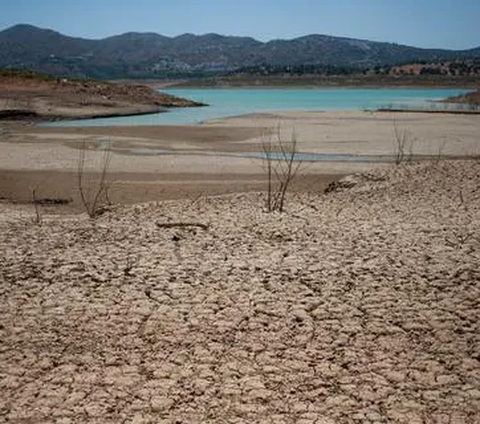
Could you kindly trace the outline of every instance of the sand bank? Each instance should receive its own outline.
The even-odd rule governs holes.
[[[427,155],[479,155],[480,119],[472,116],[436,115],[350,112],[296,112],[289,113],[248,115],[213,121],[194,126],[159,126],[64,128],[40,127],[16,123],[1,123],[0,154],[0,197],[20,201],[31,197],[31,187],[36,187],[42,196],[57,192],[63,197],[76,197],[67,193],[73,189],[74,174],[78,166],[78,149],[85,141],[88,149],[86,172],[99,172],[103,153],[100,149],[108,142],[113,153],[109,171],[119,192],[115,200],[124,203],[133,191],[148,193],[143,198],[137,194],[131,198],[135,201],[179,198],[175,193],[223,193],[230,188],[234,192],[260,188],[264,177],[264,163],[250,154],[262,151],[262,144],[269,140],[275,143],[279,133],[282,140],[290,141],[294,130],[300,152],[311,154],[344,155],[393,155],[396,147],[395,129],[406,138],[406,154]],[[381,163],[341,161],[332,157],[332,161],[306,162],[300,174],[311,176],[303,186],[320,192],[324,186],[324,182],[345,174],[385,166]],[[149,190],[136,190],[139,181],[144,181]],[[182,182],[182,191],[172,182],[172,176]],[[316,188],[312,185],[315,179],[322,181]],[[70,175],[65,180],[73,183],[64,184],[64,175]]]

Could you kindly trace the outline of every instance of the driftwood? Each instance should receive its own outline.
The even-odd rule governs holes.
[[[187,222],[167,223],[158,223],[157,221],[156,225],[160,228],[177,228],[192,227],[196,227],[200,228],[204,230],[208,230],[208,225],[201,223]]]

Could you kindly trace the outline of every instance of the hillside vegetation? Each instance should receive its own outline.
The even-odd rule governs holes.
[[[57,32],[28,25],[18,25],[0,32],[0,67],[23,68],[57,75],[98,78],[134,78],[203,77],[228,73],[244,67],[269,66],[302,66],[347,67],[363,70],[378,66],[389,66],[401,63],[422,61],[429,62],[460,60],[480,57],[480,48],[458,51],[435,49],[424,49],[396,44],[314,34],[290,40],[275,40],[263,42],[247,37],[235,37],[212,34],[199,35],[187,34],[172,38],[152,33],[128,33],[99,40],[90,40],[65,36]]]

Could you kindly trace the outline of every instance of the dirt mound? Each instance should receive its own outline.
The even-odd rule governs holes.
[[[83,118],[151,113],[162,111],[174,107],[183,107],[202,106],[202,104],[166,94],[162,94],[147,86],[128,84],[117,84],[97,81],[56,79],[27,74],[0,73],[0,118],[35,117],[43,119],[64,118]]]

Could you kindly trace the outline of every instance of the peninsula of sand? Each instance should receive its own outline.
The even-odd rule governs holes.
[[[162,112],[174,107],[184,107],[203,106],[199,103],[165,94],[161,94],[149,87],[143,85],[129,84],[118,84],[88,80],[73,80],[58,78],[27,72],[0,70],[0,119],[28,119],[33,120],[76,119],[136,115]]]

